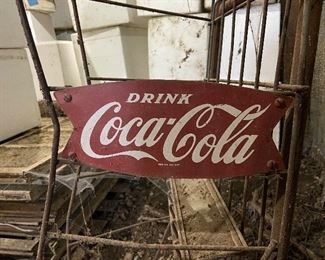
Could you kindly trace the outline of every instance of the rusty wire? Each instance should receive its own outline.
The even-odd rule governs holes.
[[[43,257],[43,253],[45,242],[45,237],[47,232],[50,213],[53,196],[58,155],[59,148],[60,130],[60,126],[57,114],[51,97],[50,92],[44,73],[42,66],[35,43],[28,21],[26,11],[24,5],[23,0],[16,0],[16,3],[18,10],[21,22],[31,55],[40,85],[44,99],[45,99],[48,110],[53,126],[54,131],[53,132],[52,148],[51,153],[50,168],[48,184],[48,189],[47,189],[45,205],[43,215],[41,228],[38,248],[37,253],[37,260],[41,260]]]
[[[70,233],[70,219],[72,207],[74,200],[76,195],[79,178],[81,170],[81,166],[77,166],[76,172],[75,173],[75,177],[71,194],[70,198],[67,212],[66,217],[66,226],[65,231],[66,233]],[[70,260],[70,253],[69,240],[67,237],[66,242],[66,254],[67,260]]]
[[[68,234],[56,232],[48,232],[47,234],[48,238],[60,239],[64,239],[64,240],[68,239],[72,241],[78,241],[82,243],[91,244],[98,244],[102,245],[122,247],[126,248],[143,249],[148,249],[171,250],[190,250],[213,251],[225,251],[248,252],[263,252],[268,247],[262,246],[248,246],[250,247],[242,246],[231,246],[209,245],[191,245],[185,244],[187,245],[179,244],[153,244],[141,243],[130,241],[123,241],[111,239],[95,237],[91,236],[85,236],[73,234]]]
[[[125,4],[119,2],[106,0],[92,0],[92,1],[149,11],[192,19],[207,21],[210,25],[206,81],[212,81],[234,83],[240,85],[251,85],[256,88],[262,87],[278,89],[282,94],[284,90],[296,96],[292,130],[293,134],[291,141],[288,176],[281,230],[281,234],[279,244],[280,258],[285,256],[290,238],[291,222],[293,214],[292,204],[294,204],[296,189],[296,170],[299,163],[299,140],[300,134],[299,129],[303,123],[300,119],[302,111],[298,108],[302,105],[300,92],[308,92],[311,87],[304,85],[303,78],[305,66],[308,19],[310,14],[310,0],[305,0],[304,11],[303,32],[299,55],[299,80],[288,84],[280,84],[280,73],[283,60],[283,55],[285,40],[285,35],[287,31],[290,9],[290,0],[287,0],[285,10],[281,33],[275,80],[273,84],[260,82],[260,72],[263,55],[263,50],[267,13],[268,1],[264,0],[263,9],[261,38],[257,58],[255,81],[245,81],[244,77],[249,19],[252,0],[232,1],[232,7],[228,9],[226,4],[231,1],[222,0],[221,10],[220,1],[212,2],[212,14],[210,19],[192,15],[188,15],[140,6]],[[37,260],[43,259],[46,234],[49,239],[65,239],[68,247],[69,240],[93,244],[99,244],[135,248],[182,251],[189,250],[239,251],[243,252],[254,251],[265,251],[264,256],[276,249],[278,243],[272,239],[267,247],[262,246],[236,247],[209,245],[192,245],[180,244],[176,245],[135,243],[131,241],[121,241],[96,237],[84,236],[47,232],[50,211],[53,198],[53,190],[55,182],[55,175],[58,159],[58,148],[60,133],[60,127],[49,91],[55,91],[63,87],[48,87],[27,19],[26,13],[23,4],[23,0],[16,0],[21,20],[43,94],[48,106],[54,129],[50,170],[47,193],[37,254]],[[241,63],[239,80],[231,80],[236,10],[246,6],[246,15]],[[227,79],[220,79],[220,74],[222,43],[225,16],[233,13],[231,40],[231,52],[229,56]],[[91,84],[91,80],[135,80],[127,78],[92,77],[89,72],[88,64],[76,0],[71,0],[76,24],[78,37],[87,84]],[[260,245],[263,234],[267,191],[267,178],[264,178],[262,199],[262,212],[259,226],[258,239]],[[170,227],[172,234],[181,240],[179,227],[173,211],[173,202],[170,200]],[[59,162],[75,165],[79,163],[63,159]],[[249,185],[247,180],[244,184],[244,197]],[[228,203],[230,208],[232,196],[230,192]],[[244,207],[242,223],[245,215]],[[73,192],[70,201],[74,199]],[[213,70],[214,63],[217,64]],[[69,233],[69,228],[65,231]]]

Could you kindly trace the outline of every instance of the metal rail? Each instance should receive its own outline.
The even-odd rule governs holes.
[[[307,32],[308,24],[310,13],[310,0],[304,0],[302,39],[299,53],[298,80],[286,84],[280,83],[281,73],[283,63],[284,49],[289,20],[291,1],[287,0],[285,6],[284,14],[282,22],[279,48],[274,83],[260,83],[260,74],[263,55],[264,39],[267,19],[268,1],[264,0],[262,10],[262,21],[258,51],[257,55],[255,80],[250,82],[244,81],[244,75],[246,56],[248,28],[251,5],[251,1],[248,0],[244,3],[240,3],[241,7],[245,4],[246,8],[246,18],[244,28],[242,55],[239,75],[239,80],[231,80],[232,68],[234,37],[236,14],[236,1],[226,1],[233,4],[230,49],[227,79],[220,79],[220,62],[222,39],[216,37],[215,34],[222,35],[224,20],[223,16],[232,13],[228,10],[217,13],[217,9],[225,6],[225,2],[221,0],[215,3],[212,10],[212,21],[210,31],[208,60],[207,75],[207,81],[213,81],[239,84],[239,86],[250,85],[257,89],[260,87],[272,88],[275,90],[289,90],[295,92],[295,99],[294,110],[291,117],[286,118],[286,124],[288,129],[292,132],[292,136],[286,132],[282,133],[287,135],[285,139],[290,147],[283,149],[285,157],[288,157],[289,165],[287,180],[278,178],[280,183],[286,182],[283,211],[275,210],[274,218],[276,221],[280,220],[281,226],[281,231],[275,239],[279,239],[278,247],[279,249],[278,259],[286,259],[288,248],[290,241],[290,234],[292,225],[293,213],[299,168],[300,163],[303,131],[306,123],[300,118],[307,113],[304,110],[306,97],[310,91],[310,86],[303,86],[304,83],[303,78],[305,68]],[[263,182],[260,217],[259,223],[257,244],[261,246],[264,233],[264,229],[266,206],[266,199],[268,191],[268,180],[266,177]],[[249,187],[248,177],[246,177],[244,182],[241,218],[241,230],[243,231],[245,227],[245,221],[247,194]],[[227,203],[230,211],[232,206],[233,192],[233,184],[231,179],[229,186],[228,201]],[[264,255],[262,259],[267,259],[271,251],[275,250],[277,240],[271,240],[268,250]],[[276,226],[280,222],[274,223],[273,221],[272,232],[276,233]],[[281,189],[278,189],[278,193],[277,197],[281,197]],[[224,188],[221,184],[219,187]],[[212,69],[216,66],[216,70]],[[215,70],[215,74],[211,73]]]
[[[264,252],[267,247],[263,246],[252,246],[248,247],[242,246],[231,246],[209,245],[187,245],[165,244],[155,244],[139,243],[131,241],[125,241],[110,239],[96,237],[84,236],[72,234],[57,233],[53,232],[48,232],[48,238],[63,239],[65,240],[68,239],[72,241],[77,241],[88,244],[96,244],[121,247],[139,249],[148,249],[171,250],[186,250],[217,251],[225,251],[248,252]]]
[[[310,92],[310,87],[306,85],[303,79],[305,68],[307,34],[308,22],[310,14],[310,0],[304,0],[302,40],[299,49],[298,80],[293,80],[288,84],[281,83],[281,71],[283,63],[284,49],[288,27],[291,4],[291,0],[286,0],[284,15],[282,23],[278,56],[274,82],[270,83],[260,82],[260,74],[263,55],[264,42],[267,19],[268,0],[263,0],[261,31],[256,63],[255,81],[245,81],[244,76],[251,7],[252,0],[222,0],[212,1],[211,19],[193,15],[189,15],[146,7],[128,4],[107,0],[91,0],[91,1],[158,13],[209,22],[210,26],[206,76],[206,82],[224,82],[228,84],[250,85],[257,89],[261,87],[270,88],[281,93],[288,93],[296,98],[292,115],[285,118],[284,123],[293,135],[282,137],[290,148],[282,146],[283,155],[288,158],[288,172],[282,219],[281,220],[281,232],[276,239],[270,240],[268,246],[261,246],[264,232],[265,214],[269,180],[266,176],[263,181],[262,200],[257,246],[241,247],[231,247],[210,245],[154,244],[143,244],[130,241],[119,241],[97,237],[83,236],[69,234],[69,225],[65,234],[48,232],[48,224],[52,201],[55,181],[56,168],[58,161],[58,149],[60,134],[60,126],[50,93],[63,88],[55,86],[48,87],[42,67],[29,25],[22,0],[16,0],[22,24],[40,84],[43,95],[47,105],[54,129],[53,134],[52,151],[48,187],[37,254],[37,260],[43,259],[43,253],[45,245],[45,239],[65,239],[67,244],[67,255],[69,260],[69,241],[77,241],[92,244],[97,244],[135,248],[166,250],[176,250],[178,256],[182,256],[186,250],[206,250],[252,252],[264,252],[263,259],[267,259],[270,253],[279,248],[278,259],[285,259],[289,245],[298,175],[301,154],[303,130],[305,125],[304,119],[305,115],[306,95]],[[246,8],[246,15],[244,27],[243,44],[241,59],[239,80],[233,80],[232,76],[236,19],[236,11],[240,8]],[[129,78],[95,77],[90,75],[87,57],[76,0],[70,0],[73,8],[85,76],[88,86],[93,81],[119,81],[134,80]],[[232,13],[232,22],[229,61],[226,79],[221,79],[220,75],[225,18]],[[243,231],[245,227],[246,205],[250,183],[246,177],[243,188],[243,198],[241,226]],[[170,206],[170,228],[173,235],[179,239],[176,215]],[[233,196],[233,183],[230,181],[229,188],[228,206],[231,210]],[[278,221],[283,211],[274,210],[274,220]],[[63,159],[59,162],[78,166],[78,163]],[[70,205],[73,200],[75,191],[71,193]],[[270,166],[270,173],[277,173]],[[66,218],[69,219],[69,210]],[[78,176],[76,176],[76,186]],[[275,223],[272,228],[273,233]]]
[[[192,15],[180,14],[180,13],[163,10],[154,8],[151,8],[143,6],[131,4],[124,3],[115,1],[107,0],[92,0],[90,1],[97,2],[98,2],[112,5],[124,7],[133,9],[147,11],[161,14],[168,15],[176,16],[185,18],[189,18],[191,19],[205,21],[210,22],[210,19],[208,18]]]
[[[45,243],[45,239],[47,231],[53,195],[58,155],[59,148],[60,130],[60,126],[57,114],[51,97],[50,92],[44,73],[36,47],[29,24],[24,6],[23,0],[16,0],[16,3],[21,21],[28,44],[29,49],[32,57],[35,68],[39,81],[42,93],[47,105],[49,114],[52,121],[53,127],[52,156],[51,155],[50,168],[48,182],[48,188],[47,190],[43,216],[40,234],[39,243],[37,254],[37,258],[38,260],[42,259],[43,251]]]

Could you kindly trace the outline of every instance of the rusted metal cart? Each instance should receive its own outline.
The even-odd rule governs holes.
[[[198,251],[206,251],[223,252],[219,257],[224,257],[230,252],[255,252],[264,259],[268,259],[272,253],[277,252],[277,259],[286,259],[290,240],[300,163],[302,151],[304,131],[306,123],[307,107],[310,88],[305,82],[306,58],[311,1],[307,0],[303,1],[301,12],[299,17],[301,21],[299,39],[296,43],[293,56],[297,58],[298,62],[295,66],[295,76],[291,76],[290,82],[282,83],[282,72],[285,56],[285,45],[292,4],[290,0],[283,1],[282,10],[282,24],[274,83],[261,82],[260,78],[266,27],[268,16],[269,0],[264,0],[262,4],[262,16],[257,52],[255,81],[245,81],[244,76],[251,7],[253,0],[226,0],[212,1],[211,19],[192,15],[183,14],[107,0],[93,0],[91,1],[154,12],[161,14],[176,16],[204,21],[210,26],[206,77],[204,81],[237,85],[239,87],[248,86],[294,97],[294,106],[286,115],[281,124],[281,139],[280,149],[284,160],[287,166],[287,170],[283,172],[276,171],[272,164],[268,165],[271,171],[267,175],[252,177],[245,177],[242,183],[242,206],[240,231],[244,233],[246,220],[246,209],[249,192],[253,179],[257,179],[262,185],[259,225],[258,232],[258,240],[255,245],[247,246],[235,224],[231,216],[233,201],[234,181],[241,178],[235,178],[229,181],[229,186],[223,185],[223,179],[216,180],[219,189],[228,188],[227,208],[213,182],[209,181],[203,181],[205,186],[212,195],[211,199],[218,202],[230,224],[237,235],[239,243],[232,245],[190,244],[186,243],[186,233],[184,229],[183,217],[177,197],[184,196],[178,192],[177,186],[183,184],[177,180],[168,180],[170,207],[170,228],[174,238],[178,240],[179,244],[147,244],[130,241],[120,241],[98,237],[84,236],[69,233],[69,225],[66,226],[66,233],[60,233],[50,232],[48,225],[52,202],[58,161],[68,164],[76,168],[74,188],[71,193],[70,204],[67,214],[69,220],[71,205],[74,199],[81,166],[77,161],[59,159],[59,151],[60,125],[51,95],[53,91],[64,89],[64,86],[48,86],[29,25],[22,0],[16,0],[27,40],[37,74],[53,125],[54,130],[48,187],[38,248],[37,259],[42,259],[46,240],[53,239],[67,240],[67,259],[69,259],[69,241],[77,241],[85,243],[134,248],[165,250],[174,250],[181,259],[191,259],[191,252]],[[246,8],[246,14],[242,44],[239,80],[232,80],[232,68],[234,53],[234,40],[236,28],[236,11],[241,8]],[[77,1],[71,0],[74,12],[78,37],[87,84],[91,85],[93,81],[120,81],[135,80],[127,78],[95,77],[90,75],[84,41],[78,12]],[[268,244],[262,245],[265,228],[266,202],[270,179],[277,181],[276,201],[273,211],[271,236],[267,238]],[[226,79],[220,76],[223,42],[225,32],[231,35],[230,52]],[[231,32],[224,30],[225,18],[231,14]]]

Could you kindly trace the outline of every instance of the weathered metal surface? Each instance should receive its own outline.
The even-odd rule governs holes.
[[[281,158],[271,138],[271,131],[291,104],[291,98],[270,93],[223,85],[200,82],[182,81],[135,81],[131,82],[112,83],[71,89],[55,92],[56,97],[62,108],[71,120],[74,127],[74,131],[62,156],[76,159],[88,165],[119,172],[143,176],[178,177],[191,177],[195,178],[250,175],[284,168]],[[269,160],[274,161],[274,169],[267,164]]]
[[[57,160],[59,149],[60,131],[60,127],[57,114],[55,110],[49,88],[44,73],[42,66],[31,30],[29,25],[25,8],[22,0],[16,0],[16,3],[21,21],[22,25],[28,45],[34,64],[35,69],[39,80],[41,90],[47,105],[52,122],[54,131],[53,134],[51,154],[49,177],[47,193],[44,212],[43,216],[41,232],[40,236],[37,259],[43,259],[42,255],[44,247],[45,239],[45,235],[47,231],[48,219],[49,219],[53,194],[55,183],[56,168],[57,164]]]
[[[296,134],[296,132],[302,133],[306,122],[303,120],[299,121],[300,115],[306,115],[306,104],[296,104],[303,107],[296,113],[295,120],[292,119],[292,112],[283,123],[284,129],[281,137],[282,141],[282,145],[281,149],[286,165],[290,158],[291,162],[290,173],[291,178],[287,180],[287,191],[286,188],[286,176],[282,176],[278,179],[277,200],[274,211],[274,215],[271,238],[280,239],[278,259],[285,259],[288,248],[293,212],[293,207],[295,199],[297,175],[300,160],[303,135]],[[283,21],[281,31],[281,37],[273,89],[283,89],[279,86],[279,82],[289,82],[291,63],[297,68],[293,74],[298,75],[300,79],[305,77],[305,70],[307,62],[304,63],[306,56],[305,50],[306,44],[294,44],[300,37],[299,25],[304,20],[305,24],[309,18],[306,11],[305,19],[299,19],[302,13],[297,11],[293,13],[292,9],[297,10],[299,5],[311,3],[307,0],[303,1],[293,1],[288,0],[281,1],[283,8]],[[222,16],[217,17],[216,12],[213,12],[213,17],[217,22],[215,26],[211,26],[211,32],[210,36],[207,77],[211,81],[219,79],[218,70],[215,70],[218,60],[213,59],[221,52],[218,44],[222,39],[215,37],[216,33],[219,34]],[[248,32],[247,28],[250,22],[249,16],[250,12],[248,7],[245,25],[245,34],[240,36],[244,43],[241,52],[244,58],[246,51],[246,40]],[[245,82],[241,77],[237,83],[240,85],[253,85],[257,87],[265,85],[265,83],[261,83],[257,72],[254,82]],[[303,85],[310,82],[290,80],[289,88],[294,91],[299,90],[293,85]],[[262,36],[265,23],[267,19],[267,1],[264,2],[262,25]],[[257,45],[256,52],[263,54],[263,37],[259,38]],[[261,219],[259,228],[259,244],[263,233],[264,220]],[[222,1],[215,1],[214,10],[221,7]],[[240,73],[243,76],[245,68],[243,57]],[[263,190],[263,201],[267,192],[267,184]],[[242,226],[244,227],[245,212],[242,212]],[[228,67],[228,75],[232,73],[232,66]],[[310,87],[303,87],[303,92],[308,92]],[[243,190],[243,197],[245,197],[247,182]],[[235,81],[228,76],[227,83]],[[258,71],[260,60],[255,64]],[[265,209],[261,210],[261,218],[263,217]],[[287,198],[285,204],[283,199],[285,193]],[[282,221],[282,232],[279,236],[281,223]],[[298,31],[296,36],[294,36],[296,26]],[[292,54],[292,49],[295,49],[295,55]],[[263,59],[263,55],[259,55],[259,59]],[[291,129],[295,133],[291,137]],[[249,0],[245,1],[249,7]],[[302,58],[298,63],[298,56]],[[316,31],[313,26],[312,31]],[[305,40],[308,38],[301,36]],[[280,74],[284,71],[284,76]],[[293,121],[294,121],[294,127],[292,127]]]
[[[267,247],[231,247],[199,245],[162,245],[158,244],[150,245],[138,243],[117,241],[106,239],[97,238],[82,236],[67,234],[50,233],[48,237],[60,239],[70,239],[82,242],[94,243],[119,246],[123,246],[135,248],[153,248],[170,249],[183,250],[204,249],[202,248],[213,250],[256,251],[264,251]],[[216,69],[215,58],[219,55],[216,50],[220,50],[217,46],[217,42],[221,40],[221,39],[217,37],[220,32],[220,21],[224,19],[223,17],[231,12],[232,10],[227,11],[227,1],[216,1],[214,7],[214,14],[211,19],[217,21],[216,28],[211,28],[210,39],[214,39],[210,45],[208,58],[207,79],[209,81],[214,80],[219,78],[219,75],[215,75]],[[49,216],[49,209],[51,208],[52,194],[55,174],[54,171],[54,163],[52,163],[48,195],[47,194],[46,211],[43,220],[43,226],[41,234],[41,245],[39,246],[38,259],[41,259],[47,223]],[[289,213],[289,217],[285,217],[283,233],[290,229],[292,214],[292,205],[294,201],[294,197],[295,191],[294,186],[294,182],[288,182],[288,185],[291,190],[288,196],[286,206],[284,212]],[[30,48],[33,55],[36,59],[35,63],[38,70],[42,75],[41,66],[37,58],[37,52],[34,46],[32,37],[29,31],[29,27],[23,14],[22,17],[23,25],[27,35],[28,42],[31,44]],[[54,160],[52,162],[56,160],[57,154],[55,150],[58,144],[59,138],[59,130],[58,125],[54,118],[53,122],[55,127],[54,138],[52,155]],[[41,84],[46,96],[49,97],[50,88],[48,88],[44,77],[40,74]],[[299,85],[286,85],[287,89],[295,91],[299,91],[307,86]],[[285,236],[280,255],[280,257],[287,249],[288,236]],[[256,86],[260,86],[262,85],[257,76],[252,85]],[[96,0],[99,2],[115,4],[115,1],[101,0]],[[95,79],[86,73],[88,84]],[[52,112],[52,100],[49,98],[48,106]],[[299,165],[297,158],[293,158],[295,166]],[[80,38],[81,32],[80,30],[79,37],[81,48],[83,44],[82,38]],[[87,61],[86,57],[84,57],[85,70],[87,70]],[[274,89],[278,85],[279,77],[275,80]],[[138,8],[137,6],[131,5],[124,5],[125,7]],[[297,156],[292,157],[299,157],[301,153],[300,149],[297,149]],[[282,59],[278,64],[277,71],[281,68]],[[294,136],[293,143],[295,143],[299,137]],[[250,5],[251,0],[246,0],[245,4]],[[239,81],[240,85],[245,83],[242,78]],[[304,123],[299,123],[298,126],[304,128]],[[245,27],[248,26],[249,19],[246,19]],[[269,249],[273,248],[274,244],[270,243]],[[242,53],[246,53],[246,48],[243,48]],[[244,66],[243,66],[240,73],[244,73]],[[247,37],[248,30],[246,32],[243,38]],[[113,78],[105,77],[108,80],[114,80]],[[17,4],[21,4],[21,0],[17,0]],[[289,155],[289,150],[283,155]],[[19,5],[21,12],[22,10],[22,5]],[[52,113],[52,117],[56,117],[56,115]],[[229,84],[232,80],[227,79]],[[129,80],[127,79],[116,79],[119,80]],[[231,66],[229,66],[230,72],[231,74]],[[247,8],[247,12],[249,13],[249,8]],[[77,9],[75,5],[75,13]],[[294,41],[286,41],[290,43]],[[269,165],[273,165],[273,163],[269,163]],[[237,4],[233,4],[234,7]],[[282,30],[283,33],[286,30]],[[282,89],[280,86],[278,89]],[[291,138],[289,135],[288,139]],[[78,21],[80,20],[76,17]]]

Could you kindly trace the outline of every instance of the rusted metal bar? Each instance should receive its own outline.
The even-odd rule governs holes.
[[[261,252],[265,251],[267,247],[263,246],[248,246],[250,247],[242,246],[231,246],[209,245],[184,245],[162,244],[153,244],[139,243],[131,241],[124,241],[102,238],[86,236],[71,234],[58,233],[52,232],[48,232],[48,238],[61,239],[65,239],[69,238],[72,241],[78,241],[83,243],[92,244],[96,244],[112,246],[116,246],[128,248],[141,249],[148,249],[171,250],[187,250],[218,251],[225,251],[248,252]]]
[[[242,0],[228,1],[226,0],[225,12],[225,16],[229,15],[230,14],[234,11],[236,11],[241,8],[242,8],[247,4],[246,0]],[[221,15],[220,15],[213,19],[212,23],[219,21],[222,17]],[[231,9],[230,7],[230,4],[232,3],[234,5]],[[250,0],[250,2],[256,1],[254,0]]]
[[[277,259],[287,259],[288,249],[290,242],[291,231],[298,183],[299,173],[304,137],[304,133],[306,124],[309,98],[309,92],[305,95],[296,94],[293,118],[292,137],[290,145],[290,149],[288,171],[286,186],[286,190],[284,198],[284,202],[279,243],[278,255]],[[304,84],[305,82],[306,63],[307,55],[306,57],[308,43],[309,39],[308,34],[311,11],[311,0],[304,0],[303,7],[303,11],[301,15],[302,19],[302,25],[300,39],[299,47],[295,48],[295,50],[299,50],[298,54],[299,58],[298,65],[296,74],[292,73],[291,78],[292,83]]]
[[[234,11],[233,8],[237,10],[247,4],[247,1],[251,2],[255,0],[226,0],[224,7],[224,14],[221,15],[223,7],[220,0],[214,2],[212,6],[210,28],[209,37],[208,52],[207,63],[206,78],[209,80],[216,71],[217,64],[217,60],[213,60],[214,57],[218,57],[218,53],[219,47],[218,42],[217,35],[220,35],[221,28],[220,21],[224,17]]]
[[[247,44],[248,33],[249,23],[250,14],[251,2],[250,0],[247,0],[246,11],[245,26],[244,31],[244,35],[243,44],[241,61],[240,70],[239,82],[239,86],[241,86],[243,85],[243,81],[245,65],[246,54]]]
[[[49,91],[54,92],[52,91],[57,91],[66,89],[71,87],[73,86],[68,85],[66,86],[59,87],[57,86],[51,86],[47,87],[49,88]]]
[[[240,227],[240,231],[244,234],[245,223],[246,215],[247,200],[248,194],[248,187],[249,177],[245,176],[244,183],[243,191],[242,206],[242,213]]]
[[[268,4],[268,0],[264,0],[263,4],[262,21],[261,32],[258,50],[258,52],[256,64],[255,83],[253,88],[258,89],[259,85],[261,68],[262,61],[263,55],[264,44],[266,27],[267,18]]]
[[[173,244],[178,244],[180,243],[180,239],[177,228],[176,227],[176,215],[173,209],[174,205],[172,195],[171,197],[171,193],[169,193],[170,195],[168,198],[169,207],[170,221],[170,229],[173,240]],[[175,259],[183,259],[179,250],[175,250],[174,253]]]
[[[210,24],[209,37],[208,46],[207,65],[206,74],[206,78],[208,81],[212,77],[215,66],[216,65],[213,59],[215,56],[216,50],[218,49],[217,45],[216,36],[220,30],[220,26],[219,22],[214,24],[214,22]],[[211,19],[212,21],[216,15],[216,10],[219,3],[219,1],[217,1],[212,4]]]
[[[220,0],[222,1],[221,4],[222,8],[221,9],[221,15],[222,17],[220,23],[219,39],[218,44],[217,60],[216,73],[216,80],[218,83],[220,76],[221,61],[222,53],[223,37],[224,29],[225,11],[225,0]]]
[[[305,81],[306,64],[307,56],[308,38],[309,24],[310,20],[309,20],[311,12],[311,0],[304,0],[303,11],[303,18],[301,35],[300,40],[298,63],[298,70],[297,77],[295,80],[299,83],[304,83]]]
[[[74,201],[77,190],[78,183],[81,170],[81,166],[77,166],[76,172],[75,173],[75,177],[73,187],[72,189],[70,198],[67,212],[66,217],[66,221],[65,232],[68,234],[70,231],[70,219],[73,202]],[[67,260],[70,260],[70,251],[69,240],[67,237],[66,242],[66,256]]]
[[[277,88],[280,90],[286,90],[296,92],[301,92],[308,91],[310,88],[311,87],[307,85],[289,84],[279,84]],[[259,86],[261,87],[270,88],[274,88],[274,84],[272,83],[263,82],[259,82]],[[242,81],[243,86],[244,85],[247,85],[254,86],[255,82],[256,81]],[[239,80],[230,80],[229,83],[238,84],[239,84]],[[223,82],[227,83],[228,80],[226,79],[220,79],[219,82]],[[211,82],[215,81],[215,79],[211,79]]]
[[[290,147],[290,153],[288,170],[285,193],[283,210],[279,240],[279,244],[278,259],[287,259],[287,252],[290,241],[290,237],[293,217],[296,194],[298,182],[299,170],[301,154],[299,154],[299,146],[303,147],[302,146],[302,141],[301,130],[303,133],[302,117],[302,101],[298,94],[295,100],[294,109],[294,114],[293,121],[291,142]]]
[[[290,18],[295,19],[298,15],[300,2],[296,1],[286,0],[285,11],[283,21],[283,26],[281,32],[281,36],[279,54],[281,60],[278,60],[276,70],[276,74],[274,88],[280,89],[280,86],[278,85],[280,78],[280,70],[283,69],[284,71],[283,80],[290,81],[290,84],[297,83],[287,79],[291,78],[290,71],[287,67],[290,67],[290,63],[289,65],[287,61],[292,59],[290,52],[294,46],[286,47],[287,44],[291,42],[296,42],[293,35],[291,39],[287,34],[293,31],[296,31],[297,24],[299,19],[295,21],[291,21],[292,24],[289,24]],[[275,202],[271,235],[271,239],[279,240],[281,223],[282,219],[283,211],[284,198],[286,190],[286,180],[287,176],[283,175],[278,177],[277,182],[276,195]],[[288,165],[289,157],[291,135],[293,114],[291,108],[287,113],[282,123],[281,136],[281,154],[285,164]],[[301,92],[306,92],[310,90],[310,87],[303,91]],[[286,44],[287,38],[288,40]]]
[[[146,224],[157,221],[169,219],[170,218],[169,216],[165,216],[165,217],[156,218],[145,221],[144,221],[137,223],[124,227],[100,234],[95,237],[103,237],[110,236],[119,232],[121,232],[141,225]]]
[[[95,172],[87,174],[88,173],[83,173],[79,178],[79,179],[92,178],[96,178],[100,177],[107,178],[117,178],[129,180],[135,180],[139,179],[139,177],[130,175],[122,174],[114,172],[107,171],[104,171],[100,172]]]
[[[303,82],[308,84],[312,83],[313,66],[315,59],[317,44],[319,24],[315,21],[320,16],[321,4],[322,1],[304,0],[300,0],[299,4],[296,16],[297,16],[297,21],[295,33],[295,39],[294,43],[292,63],[290,77],[290,83],[295,82]],[[304,45],[308,46],[307,52]],[[315,55],[310,56],[313,52]],[[293,5],[295,1],[291,3]]]
[[[275,90],[277,89],[279,84],[280,78],[281,68],[283,64],[283,58],[285,42],[288,26],[290,10],[291,2],[291,0],[286,0],[285,10],[283,20],[281,31],[280,42],[279,46],[277,62],[275,75],[274,86],[273,86]]]
[[[263,2],[262,15],[262,22],[260,36],[260,41],[259,41],[257,57],[256,64],[256,69],[254,87],[255,89],[259,89],[260,84],[261,63],[262,65],[263,54],[265,35],[267,18],[268,6],[268,0],[264,0]],[[263,184],[262,201],[260,219],[259,224],[258,235],[258,239],[257,244],[261,246],[263,236],[265,219],[266,205],[267,194],[268,186],[268,180],[266,177],[263,181]]]
[[[214,47],[213,49],[214,43],[214,38],[215,34],[214,33],[213,34],[215,25],[214,23],[210,23],[209,35],[208,44],[208,51],[206,67],[205,76],[205,80],[208,81],[211,79],[209,78],[213,76],[211,74],[212,60],[212,54],[214,51]],[[215,3],[213,1],[212,6],[212,10],[210,14],[210,18],[212,21],[214,12],[215,7]]]
[[[310,86],[306,85],[283,84],[282,84],[279,84],[278,87],[279,90],[286,90],[296,92],[301,92],[306,91],[310,89]],[[151,79],[143,79],[125,78],[121,78],[101,77],[89,77],[90,80],[97,81],[122,81],[143,80],[153,80]],[[274,84],[272,83],[263,82],[259,82],[259,86],[261,87],[270,88],[274,88]],[[254,86],[255,82],[256,81],[242,81],[243,85],[249,85]],[[206,81],[210,82],[214,82],[217,80],[214,78],[208,78],[207,76]],[[229,83],[238,84],[239,84],[239,80],[230,80]],[[219,82],[224,82],[228,84],[228,79],[219,79]],[[157,80],[161,80],[159,79],[154,79]]]
[[[283,175],[278,175],[277,177],[276,190],[276,194],[274,204],[272,226],[271,235],[271,239],[279,240],[281,223],[283,211],[283,204],[285,191],[287,174]],[[288,165],[290,145],[291,136],[292,122],[292,113],[288,112],[286,116],[282,126],[282,131],[281,144],[280,148],[282,157],[285,165]]]
[[[261,245],[262,243],[263,236],[264,230],[265,220],[266,206],[268,187],[268,180],[266,177],[263,181],[262,202],[261,200],[261,211],[259,224],[258,235],[257,245]]]
[[[163,237],[162,236],[161,243],[159,244],[163,244],[165,241],[167,237],[168,233],[170,229],[171,223],[169,222],[164,232]],[[158,258],[160,254],[160,250],[158,249],[156,252],[155,256],[154,256],[153,260],[158,260]]]
[[[273,252],[275,251],[278,244],[276,240],[271,240],[269,244],[261,258],[261,260],[268,260]]]
[[[80,206],[82,215],[83,222],[85,233],[85,234],[90,235],[90,230],[87,219],[84,205],[81,194],[79,193],[78,197],[79,197]]]
[[[107,0],[92,0],[90,1],[114,5],[118,6],[125,7],[133,9],[141,10],[158,13],[168,15],[176,16],[180,17],[193,19],[197,20],[208,21],[209,23],[210,19],[209,18],[201,17],[192,15],[182,14],[174,12],[163,10],[142,6],[131,4],[124,3],[115,1]]]
[[[228,210],[231,212],[232,203],[233,189],[233,180],[230,180],[229,187],[229,191],[227,205]]]
[[[44,209],[41,228],[39,241],[37,253],[37,260],[43,259],[43,253],[48,225],[50,212],[51,208],[55,183],[55,179],[60,135],[60,127],[59,122],[51,96],[38,53],[32,34],[28,21],[26,13],[24,6],[23,0],[16,0],[16,3],[18,10],[20,18],[28,45],[33,61],[34,65],[39,81],[43,96],[44,97],[53,126],[53,134],[50,165],[48,184]]]
[[[174,196],[171,196],[171,201],[169,210],[171,214],[172,218],[173,221],[170,223],[174,224],[174,226],[176,229],[176,234],[178,239],[178,243],[182,245],[186,245],[188,244],[185,230],[182,211],[180,207],[180,200],[176,184],[176,182],[174,179],[170,179],[169,184],[170,184],[171,192]],[[190,252],[186,250],[181,252],[180,251],[181,259],[188,260],[192,259],[191,258]]]
[[[89,80],[98,81],[125,81],[140,80],[149,80],[147,79],[141,79],[125,78],[121,78],[105,77],[95,77],[91,76],[90,75]]]
[[[245,4],[246,0],[226,0],[223,2],[225,3],[220,6],[220,4],[216,10],[217,15],[218,14],[221,14],[223,12],[223,8],[225,13],[230,12],[228,11],[232,12],[234,7],[242,6],[242,4]],[[220,2],[220,0],[218,1]],[[222,1],[224,0],[221,0]]]
[[[222,179],[219,178],[217,181],[217,188],[220,190],[222,187]]]
[[[227,80],[227,84],[230,84],[232,69],[233,54],[234,48],[235,29],[236,27],[236,10],[235,1],[233,1],[232,18],[232,22],[231,39],[230,47],[229,62],[228,67]]]
[[[88,63],[85,48],[84,42],[80,20],[76,0],[71,0],[71,2],[73,10],[75,22],[78,36],[78,43],[80,47],[81,54],[83,65],[84,70],[87,84],[89,85],[91,84],[89,68],[88,67]]]

